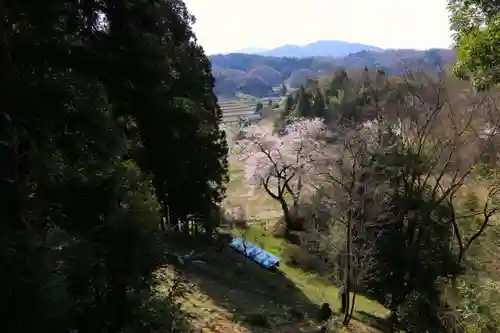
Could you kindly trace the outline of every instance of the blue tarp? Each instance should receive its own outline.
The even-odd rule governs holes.
[[[251,243],[236,237],[233,237],[230,244],[231,248],[245,255],[249,258],[265,268],[270,269],[270,268],[278,266],[281,259],[277,257],[257,246]],[[246,247],[246,253],[244,252]]]

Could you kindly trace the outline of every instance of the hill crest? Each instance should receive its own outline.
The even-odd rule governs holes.
[[[290,88],[297,88],[309,78],[314,79],[318,77],[330,74],[339,68],[351,69],[362,68],[377,68],[383,70],[390,75],[399,75],[409,68],[416,68],[431,72],[435,72],[455,62],[455,55],[451,49],[432,49],[423,51],[407,49],[389,49],[391,50],[373,51],[365,50],[342,57],[300,57],[292,58],[240,53],[222,54],[210,56],[214,75],[216,79],[215,90],[216,95],[228,97],[233,96],[239,91],[259,97],[272,97],[281,92],[277,87],[284,83]],[[254,82],[257,86],[253,87]]]
[[[230,53],[240,53],[261,55],[266,56],[299,58],[312,57],[341,57],[346,56],[352,53],[356,53],[362,51],[370,51],[374,52],[383,51],[384,49],[371,45],[359,43],[336,40],[320,40],[303,45],[287,44],[268,49],[254,46],[250,46]]]

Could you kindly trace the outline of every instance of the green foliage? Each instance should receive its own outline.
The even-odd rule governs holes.
[[[258,103],[257,103],[255,111],[255,113],[259,113],[263,108],[263,104],[260,102]]]
[[[317,88],[313,98],[312,111],[313,117],[317,117],[324,118],[325,116],[325,107],[326,107],[324,98],[322,92]]]
[[[273,92],[273,88],[277,83],[266,78],[281,76],[280,82],[286,81],[290,88],[299,88],[301,84],[306,84],[308,78],[315,78],[343,67],[347,70],[369,67],[369,69],[380,68],[384,69],[388,75],[401,75],[410,66],[417,66],[421,69],[431,72],[440,72],[444,66],[454,63],[456,59],[452,51],[448,49],[433,49],[432,52],[411,50],[364,51],[344,57],[333,58],[321,57],[295,58],[284,58],[241,53],[210,56],[216,81],[215,91],[218,96],[233,96],[241,89],[248,92],[252,90],[254,94],[264,96],[276,96],[283,92]],[[437,56],[440,58],[441,62],[436,62]],[[292,92],[287,90],[283,95]]]
[[[285,127],[288,119],[290,119],[294,113],[296,106],[296,102],[292,94],[289,94],[284,101],[282,105],[282,110],[279,114],[279,116],[274,123],[274,130],[277,132],[281,132]]]
[[[451,28],[456,32],[454,37],[458,51],[458,63],[454,69],[457,76],[461,78],[472,78],[475,82],[478,89],[482,90],[487,88],[491,85],[500,84],[500,20],[499,16],[500,11],[500,7],[496,1],[480,1],[448,0],[448,7],[451,13]]]
[[[368,295],[390,309],[395,323],[403,327],[405,332],[461,332],[465,329],[481,332],[495,332],[497,313],[497,306],[486,309],[485,304],[498,297],[498,249],[497,234],[492,233],[498,222],[486,218],[488,208],[483,207],[486,194],[474,187],[496,187],[496,159],[486,159],[482,152],[494,152],[489,140],[477,137],[474,127],[466,125],[463,129],[474,138],[472,149],[478,150],[479,158],[470,164],[461,163],[448,169],[442,151],[457,156],[463,152],[470,153],[463,143],[449,148],[445,142],[461,136],[450,130],[443,134],[447,122],[430,121],[432,113],[437,120],[445,114],[456,121],[472,120],[482,124],[497,118],[498,110],[483,104],[472,117],[467,104],[455,105],[455,94],[461,97],[462,90],[452,91],[447,89],[459,80],[426,83],[420,81],[410,73],[402,80],[390,80],[381,72],[374,73],[364,70],[359,78],[347,77],[341,90],[338,78],[334,77],[336,92],[329,91],[328,123],[336,134],[331,138],[337,153],[343,157],[334,161],[337,166],[320,185],[320,189],[307,205],[300,207],[301,213],[313,226],[302,245],[325,261],[327,269],[310,266],[305,269],[323,273],[336,282],[349,280],[357,291]],[[464,173],[466,181],[453,180],[450,185],[447,177],[454,172]],[[347,222],[351,221],[351,242],[346,246]],[[444,99],[450,103],[443,107],[441,97],[443,90],[450,94]],[[411,96],[418,96],[420,104],[408,102]],[[458,282],[466,279],[468,287],[464,291]],[[491,198],[489,207],[497,207],[498,199]],[[464,250],[463,244],[469,241],[475,243]],[[481,288],[488,288],[488,292],[480,293]],[[352,255],[350,267],[345,264]],[[293,264],[299,262],[293,255]],[[469,237],[477,233],[482,237]]]
[[[460,280],[458,286],[460,301],[458,304],[458,310],[460,314],[460,319],[467,332],[499,332],[500,316],[500,307],[498,304],[498,298],[500,295],[498,288],[498,283],[482,279],[477,276],[467,276]]]
[[[285,100],[283,108],[285,114],[286,112],[287,116],[291,110],[295,108],[295,101],[292,95],[288,95]]]
[[[305,90],[304,86],[301,86],[297,94],[296,99],[296,107],[293,113],[294,118],[295,117],[308,117],[312,116],[311,111],[312,113],[311,104],[311,97],[309,93]]]
[[[0,78],[4,87],[3,104],[0,120],[1,197],[0,284],[7,287],[0,295],[0,303],[5,310],[0,330],[7,332],[32,332],[37,330],[51,332],[121,332],[129,328],[143,327],[139,314],[148,306],[155,273],[164,256],[158,228],[168,211],[177,219],[185,219],[188,213],[209,214],[223,197],[227,166],[227,150],[224,135],[219,128],[221,113],[212,90],[214,82],[209,61],[196,43],[191,28],[192,21],[182,1],[155,2],[117,1],[113,3],[92,0],[79,2],[58,0],[47,4],[36,4],[20,1],[3,5],[3,30]]]
[[[348,77],[347,72],[343,69],[338,69],[333,77],[328,90],[328,95],[334,97],[339,97],[338,95],[338,91],[344,89],[346,86],[347,81],[348,83]]]
[[[271,327],[268,315],[266,313],[260,312],[254,312],[256,313],[251,313],[247,314],[245,319],[250,325],[258,327],[262,327],[269,328]]]

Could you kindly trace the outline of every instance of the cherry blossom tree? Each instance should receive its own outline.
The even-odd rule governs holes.
[[[313,184],[318,178],[317,168],[316,164],[324,160],[323,149],[326,145],[324,138],[330,135],[321,118],[309,119],[295,118],[286,126],[282,135],[274,134],[272,129],[258,124],[248,127],[243,136],[236,144],[234,152],[238,160],[245,163],[245,180],[254,188],[263,188],[268,195],[279,202],[283,211],[287,233],[292,232],[294,221],[292,208],[296,208],[304,194],[315,189]],[[292,201],[290,206],[288,198]]]

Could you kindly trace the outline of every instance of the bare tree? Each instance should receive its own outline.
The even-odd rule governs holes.
[[[379,178],[385,178],[385,192],[390,194],[391,206],[377,223],[381,225],[391,224],[403,231],[400,235],[400,258],[405,266],[391,277],[401,287],[393,289],[395,293],[391,294],[389,307],[394,310],[417,288],[422,285],[421,277],[437,279],[441,277],[452,276],[452,287],[456,288],[456,278],[461,270],[468,251],[484,235],[500,207],[498,177],[494,176],[486,179],[478,174],[478,166],[491,163],[491,145],[497,141],[500,125],[500,115],[497,105],[498,97],[486,94],[478,95],[472,92],[464,96],[450,90],[449,83],[430,81],[423,77],[410,76],[399,86],[396,100],[386,105],[380,113],[384,115],[368,125],[377,141],[376,150],[376,162],[380,171]],[[428,269],[419,263],[426,260]],[[435,242],[431,244],[429,240],[435,238]]]
[[[328,212],[330,218],[326,225],[315,225],[312,230],[304,236],[317,243],[316,251],[323,257],[328,269],[333,272],[333,280],[342,284],[348,296],[343,323],[348,325],[353,316],[357,292],[366,289],[366,282],[371,278],[372,270],[375,265],[374,249],[376,245],[377,235],[367,235],[377,231],[371,231],[371,227],[380,216],[379,196],[377,192],[376,183],[372,182],[374,172],[369,163],[370,140],[364,131],[355,132],[339,127],[336,132],[342,137],[341,141],[331,147],[329,151],[324,151],[326,157],[323,164],[318,162],[316,171],[325,179],[324,183],[317,187],[317,191],[322,197],[321,204]]]
[[[325,158],[329,163],[319,164],[317,173],[328,179],[327,185],[317,188],[331,208],[332,224],[338,230],[345,227],[345,232],[340,236],[344,244],[330,245],[337,254],[342,254],[341,249],[345,249],[344,261],[335,265],[340,265],[344,283],[349,292],[360,287],[370,276],[371,267],[377,263],[372,253],[380,235],[377,231],[388,226],[397,226],[402,230],[400,242],[404,248],[405,268],[399,272],[401,288],[391,299],[391,310],[401,303],[411,292],[418,280],[422,254],[436,256],[434,265],[441,276],[457,273],[439,265],[440,255],[428,250],[428,241],[438,229],[450,235],[450,246],[455,247],[455,267],[459,267],[473,244],[482,236],[500,207],[499,188],[495,177],[491,180],[480,179],[477,174],[477,166],[484,162],[492,141],[497,141],[500,127],[500,114],[495,96],[471,95],[464,99],[448,93],[446,82],[433,82],[410,76],[401,82],[392,96],[376,106],[378,117],[350,131],[341,128],[333,131],[339,134],[340,140],[331,147],[333,158]],[[351,309],[343,322],[349,323],[354,301],[350,300]],[[465,201],[465,194],[476,199]],[[325,233],[325,226],[318,226],[319,231]],[[324,244],[333,241],[324,236]],[[446,247],[447,240],[443,239],[441,247]],[[365,265],[356,272],[356,266]]]
[[[406,164],[404,168],[397,166],[399,174],[397,183],[413,193],[424,193],[431,208],[425,213],[430,214],[440,206],[445,203],[450,211],[447,218],[455,236],[455,242],[458,249],[457,264],[462,262],[468,249],[484,232],[490,223],[492,218],[500,209],[498,194],[500,190],[499,184],[494,178],[490,181],[483,181],[477,178],[477,166],[484,162],[489,154],[492,145],[497,145],[500,128],[500,113],[498,107],[498,98],[491,94],[476,95],[472,90],[464,96],[457,97],[458,93],[449,89],[449,83],[430,81],[424,76],[417,77],[410,75],[402,85],[402,103],[393,106],[377,124],[378,129],[382,129],[393,146],[393,150],[414,158],[412,165]],[[473,205],[463,201],[463,193],[475,198]],[[481,188],[482,195],[474,194],[475,188]]]

